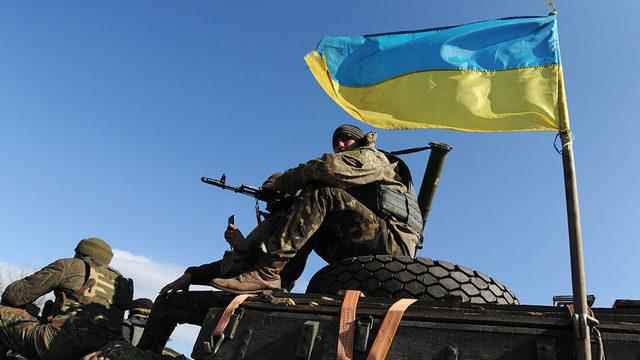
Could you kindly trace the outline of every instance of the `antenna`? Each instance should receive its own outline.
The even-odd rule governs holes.
[[[554,0],[545,0],[545,3],[546,5],[549,9],[549,15],[554,15],[558,13],[557,9],[556,8]]]

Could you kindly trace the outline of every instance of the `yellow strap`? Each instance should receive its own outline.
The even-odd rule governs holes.
[[[136,314],[148,315],[151,313],[151,309],[145,308],[133,308],[129,311],[131,311],[131,313]]]
[[[401,320],[407,308],[412,304],[418,300],[416,299],[400,299],[389,308],[379,329],[371,349],[366,360],[384,360],[386,357],[390,348]]]
[[[339,324],[339,332],[337,346],[337,360],[349,360],[353,359],[353,345],[355,333],[355,321],[357,310],[357,305],[362,292],[358,290],[346,290],[341,307],[341,312]]]

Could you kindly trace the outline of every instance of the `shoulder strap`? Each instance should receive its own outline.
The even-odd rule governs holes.
[[[431,149],[431,145],[427,145],[429,146],[411,148],[400,150],[393,151],[389,152],[390,154],[395,155],[402,155],[407,154],[414,153]]]
[[[396,163],[397,167],[398,173],[407,189],[412,189],[413,187],[412,175],[408,166],[401,158],[397,156],[396,152],[388,152],[383,150],[379,150],[384,153],[388,160],[392,163]]]
[[[84,258],[79,259],[84,263],[85,267],[85,274],[84,278],[85,278],[84,282],[82,286],[76,290],[72,292],[72,294],[76,301],[81,302],[79,303],[84,304],[86,299],[85,296],[88,290],[90,292],[95,285],[96,281],[95,280],[95,270],[91,264]]]

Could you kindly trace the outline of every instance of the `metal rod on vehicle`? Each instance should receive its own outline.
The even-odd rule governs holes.
[[[591,351],[590,330],[588,322],[588,307],[584,264],[583,245],[581,233],[580,214],[574,157],[569,126],[569,116],[565,100],[565,93],[564,82],[561,75],[559,83],[559,90],[561,94],[559,98],[559,106],[561,119],[560,134],[562,142],[562,153],[567,211],[570,247],[573,299],[575,306],[575,313],[577,317],[573,319],[576,343],[576,360],[592,360]]]
[[[431,150],[428,162],[419,191],[418,198],[418,202],[423,220],[423,225],[424,225],[429,214],[434,195],[438,185],[440,176],[443,168],[444,162],[449,151],[452,150],[452,146],[444,143],[434,142],[429,143]]]

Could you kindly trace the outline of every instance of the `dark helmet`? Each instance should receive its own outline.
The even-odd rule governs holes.
[[[81,257],[88,257],[92,259],[100,265],[108,266],[113,257],[113,253],[111,247],[103,240],[99,238],[95,237],[91,237],[82,240],[79,242],[75,249],[76,256]]]
[[[335,129],[332,138],[332,144],[334,149],[339,139],[351,139],[359,141],[366,135],[363,130],[356,126],[348,124],[344,124]]]
[[[147,318],[151,311],[153,305],[153,301],[147,298],[139,298],[132,301],[130,310],[129,311],[129,315],[130,317],[134,316],[140,318]]]

